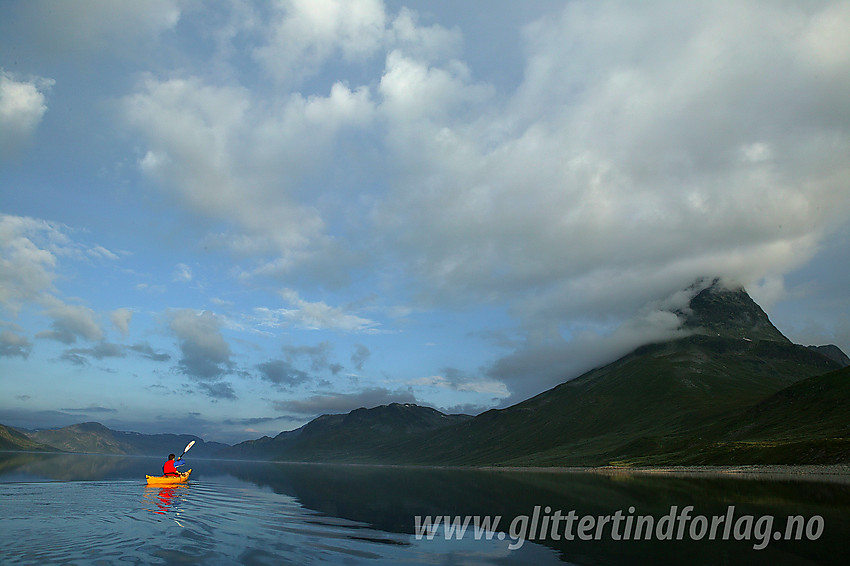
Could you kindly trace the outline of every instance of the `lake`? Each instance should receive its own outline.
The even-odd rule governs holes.
[[[840,476],[820,480],[786,476],[751,478],[700,475],[695,477],[630,474],[569,473],[261,463],[186,459],[194,471],[188,483],[171,487],[147,487],[143,475],[157,473],[163,463],[158,459],[114,456],[0,453],[0,563],[5,564],[443,564],[845,564],[850,532],[850,477]]]

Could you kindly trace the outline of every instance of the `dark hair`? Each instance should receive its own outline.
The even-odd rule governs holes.
[[[173,460],[175,458],[175,454],[171,453],[173,454],[169,454],[168,458],[169,460]]]

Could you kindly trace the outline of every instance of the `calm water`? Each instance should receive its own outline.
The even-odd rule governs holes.
[[[194,472],[189,483],[167,488],[147,488],[142,477],[159,469],[161,461],[141,458],[0,453],[0,563],[5,564],[660,564],[844,564],[850,530],[850,481],[749,480],[705,477],[685,478],[558,473],[529,473],[273,464],[191,460]],[[431,537],[415,535],[415,517],[438,516],[453,517],[500,517],[498,528],[474,530],[473,522],[459,539],[456,528],[447,541],[444,527],[433,528]],[[694,506],[676,541],[676,515],[667,519],[672,540],[664,540],[663,519],[675,505],[680,517],[683,507]],[[706,532],[712,516],[736,520],[725,541],[720,527],[712,541]],[[782,540],[787,515],[802,517],[801,540]],[[656,528],[640,536],[634,526],[640,517],[653,517]],[[565,517],[574,510],[573,540],[566,540]],[[588,540],[579,540],[580,518],[596,523],[582,532]],[[614,517],[619,510],[617,533],[600,516]]]

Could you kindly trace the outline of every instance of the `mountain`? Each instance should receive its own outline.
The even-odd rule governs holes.
[[[697,433],[756,404],[799,381],[840,368],[839,364],[816,351],[792,343],[772,324],[766,314],[741,287],[728,288],[716,280],[694,294],[687,308],[680,312],[683,328],[694,333],[686,338],[644,346],[608,365],[594,370],[510,408],[485,412],[471,421],[430,435],[419,443],[396,447],[395,453],[409,461],[425,463],[522,465],[601,465],[613,463],[657,463],[681,460],[693,444]]]
[[[192,440],[196,440],[191,453],[193,457],[211,457],[228,445],[212,442],[206,442],[191,435],[161,434],[149,435],[132,432],[114,431],[99,423],[89,422],[69,426],[57,429],[47,429],[29,432],[26,435],[32,440],[52,446],[64,451],[85,453],[166,456],[170,453],[179,453]]]
[[[772,324],[767,315],[742,287],[728,285],[716,278],[707,286],[698,291],[689,302],[688,308],[676,313],[684,317],[683,329],[700,334],[722,336],[726,338],[749,340],[767,340],[790,344],[791,342]],[[697,282],[690,290],[696,290],[704,286],[704,282]]]
[[[322,417],[297,430],[237,446],[240,450],[278,460],[321,461],[350,461],[417,464],[534,466],[680,463],[704,456],[703,463],[728,457],[728,451],[744,439],[723,424],[739,423],[738,431],[750,425],[754,434],[760,421],[748,412],[771,398],[795,384],[840,368],[840,364],[821,352],[791,343],[770,321],[767,315],[741,287],[730,287],[715,279],[693,288],[688,306],[678,311],[686,337],[641,347],[624,357],[513,406],[419,432],[413,427],[397,434],[362,426],[354,414],[367,416],[371,410]],[[813,414],[831,402],[827,395],[812,400]],[[401,414],[391,424],[398,431],[408,416]],[[850,422],[840,411],[834,415],[838,426]],[[764,434],[775,436],[780,431],[764,428]],[[769,414],[780,415],[780,408]]]
[[[400,441],[466,421],[473,417],[466,415],[447,415],[435,409],[411,404],[394,403],[371,408],[359,408],[347,414],[329,414],[321,416],[295,430],[283,432],[273,438],[268,437],[241,443],[220,452],[219,456],[227,458],[265,459],[302,461],[347,462],[361,461],[364,455],[378,453]]]
[[[683,463],[698,464],[707,462],[729,464],[753,463],[770,464],[829,464],[850,462],[850,366],[836,371],[802,380],[768,397],[762,401],[702,431],[689,449],[679,454],[677,459]]]
[[[850,366],[850,358],[841,350],[837,346],[830,344],[831,345],[815,346],[808,346],[808,348],[818,352],[835,361],[843,367]]]
[[[37,442],[31,439],[21,432],[13,428],[2,425],[0,425],[0,450],[9,451],[57,451],[54,447]]]

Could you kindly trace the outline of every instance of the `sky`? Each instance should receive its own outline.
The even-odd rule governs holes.
[[[0,424],[34,429],[96,420],[121,431],[188,433],[229,444],[293,429],[322,414],[405,401],[468,414],[511,405],[615,359],[643,343],[677,336],[680,321],[670,310],[696,280],[715,277],[742,284],[787,337],[800,344],[835,344],[850,353],[850,295],[850,3],[811,1],[455,1],[305,0],[204,2],[174,0],[65,2],[15,0],[0,2]]]

